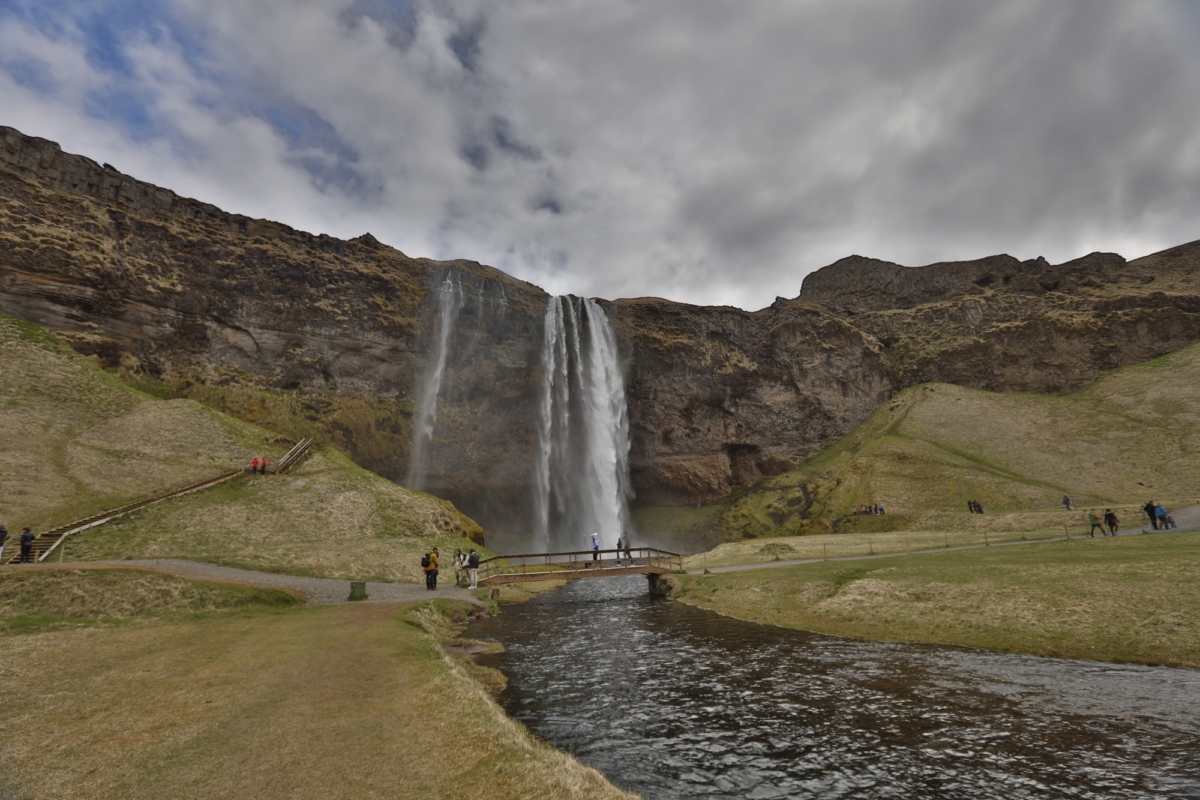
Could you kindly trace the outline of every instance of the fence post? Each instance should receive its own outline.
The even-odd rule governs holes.
[[[65,536],[64,536],[60,545],[59,550],[60,551],[59,564],[63,563],[65,550]]]
[[[870,537],[868,537],[869,549],[870,555],[874,555],[873,547],[873,543]]]
[[[1064,530],[1066,537],[1067,541],[1070,541],[1069,529],[1069,525],[1068,524],[1064,524]]]
[[[990,548],[990,541],[989,541],[986,529],[984,531],[985,542],[985,546],[989,546]]]
[[[826,561],[828,560],[827,551],[827,545],[828,544],[824,543],[822,544],[823,548],[823,553],[824,557],[823,560]]]
[[[949,547],[948,536],[948,532],[944,532],[945,547],[948,549]]]

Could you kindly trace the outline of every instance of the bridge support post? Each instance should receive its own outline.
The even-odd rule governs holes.
[[[654,596],[669,597],[676,586],[669,576],[652,573],[647,573],[649,593]]]

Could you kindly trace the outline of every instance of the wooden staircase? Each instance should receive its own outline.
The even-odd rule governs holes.
[[[315,443],[312,438],[304,438],[293,447],[280,461],[276,467],[275,472],[281,474],[286,472],[308,453]]]
[[[243,473],[240,469],[221,474],[190,485],[113,509],[51,529],[40,534],[32,542],[32,557],[34,561],[42,561],[68,536],[99,525],[115,518],[164,500],[215,486]],[[10,531],[8,546],[15,552],[5,563],[14,564],[20,562],[19,534]]]

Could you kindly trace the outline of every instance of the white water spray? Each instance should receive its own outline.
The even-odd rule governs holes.
[[[584,550],[592,532],[600,533],[601,548],[612,549],[622,531],[630,531],[629,427],[624,384],[619,362],[616,337],[601,307],[591,299],[562,296],[550,299],[544,322],[543,369],[538,455],[535,478],[535,544],[547,550]]]
[[[438,290],[438,326],[435,357],[425,376],[418,413],[413,429],[413,435],[408,474],[405,485],[411,488],[420,490],[424,488],[426,476],[429,444],[432,438],[436,422],[437,404],[446,364],[451,334],[463,305],[463,294],[460,280],[448,270]]]

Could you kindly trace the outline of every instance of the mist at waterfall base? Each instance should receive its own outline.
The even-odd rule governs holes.
[[[563,296],[550,299],[545,316],[537,462],[535,466],[533,545],[544,552],[587,549],[593,533],[599,533],[600,549],[614,548],[622,532],[630,531],[629,426],[625,390],[615,334],[602,308],[592,299]]]

